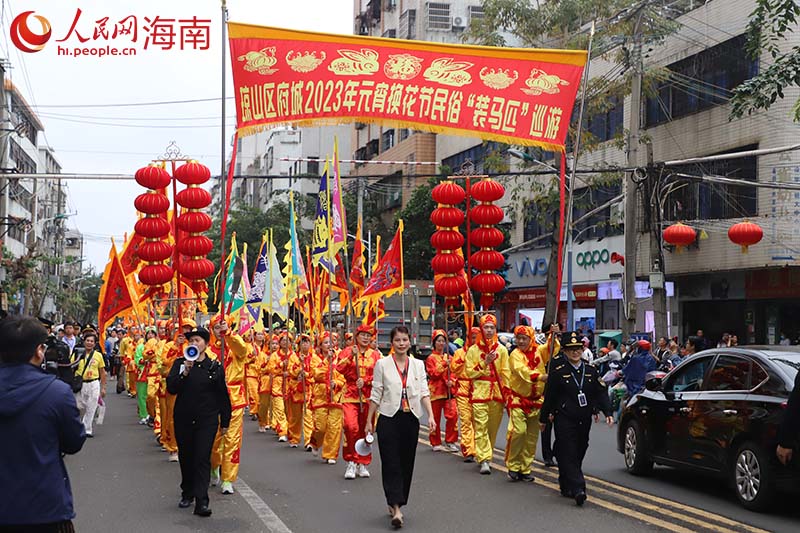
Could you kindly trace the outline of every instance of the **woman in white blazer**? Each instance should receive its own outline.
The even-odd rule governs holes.
[[[436,431],[436,426],[433,415],[424,362],[408,357],[410,345],[409,331],[405,326],[394,327],[390,334],[393,354],[378,361],[374,368],[370,405],[365,432],[371,435],[376,412],[380,414],[376,429],[381,460],[382,480],[392,524],[396,529],[403,526],[403,516],[399,508],[407,504],[413,473],[416,449],[419,435],[419,419],[425,408],[430,432]]]

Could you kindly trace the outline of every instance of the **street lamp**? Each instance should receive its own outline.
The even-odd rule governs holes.
[[[534,163],[544,167],[556,173],[560,173],[556,168],[533,157],[529,154],[521,150],[515,149],[511,149],[507,149],[506,153],[516,158],[530,163]]]

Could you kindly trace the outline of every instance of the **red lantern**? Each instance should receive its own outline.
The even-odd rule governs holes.
[[[434,280],[434,288],[436,293],[446,298],[454,298],[464,293],[467,289],[467,284],[465,279],[460,276],[444,276]]]
[[[740,245],[742,249],[742,253],[748,253],[748,247],[756,244],[762,240],[763,236],[763,230],[757,224],[747,221],[734,224],[728,231],[728,238],[734,243]]]
[[[189,162],[177,168],[174,173],[175,179],[184,184],[191,185],[198,185],[204,183],[210,179],[210,169],[196,161],[189,161]]]
[[[146,217],[136,221],[134,228],[136,233],[146,238],[159,239],[169,234],[170,229],[170,225],[164,218],[158,217]]]
[[[486,309],[490,308],[493,303],[495,294],[505,289],[505,280],[498,274],[491,272],[482,272],[471,279],[471,288],[481,293],[480,305]]]
[[[470,218],[472,222],[481,225],[491,226],[502,222],[504,215],[502,209],[495,205],[491,204],[480,204],[470,209]]]
[[[135,179],[138,184],[146,188],[156,190],[162,189],[168,186],[171,182],[171,178],[165,169],[156,165],[149,165],[146,167],[140,168],[135,174]]]
[[[173,251],[172,246],[161,240],[154,240],[150,241],[146,241],[139,246],[138,253],[139,257],[146,262],[160,262],[165,260],[171,256]]]
[[[209,260],[205,258],[191,258],[193,259],[183,260],[179,266],[179,271],[182,276],[192,280],[198,280],[207,278],[215,273],[215,265]]]
[[[149,192],[137,196],[134,202],[135,208],[139,211],[146,214],[158,214],[166,212],[169,208],[169,200],[165,195],[155,192]]]
[[[505,259],[501,253],[497,251],[489,249],[482,249],[471,256],[471,265],[478,270],[483,271],[489,271],[501,269],[505,263]]]
[[[499,246],[503,243],[505,237],[502,231],[493,227],[479,227],[472,230],[470,234],[472,244],[480,248],[495,248]]]
[[[463,236],[460,232],[453,230],[437,230],[431,237],[430,242],[433,248],[440,250],[454,250],[462,247],[465,240]]]
[[[459,185],[449,180],[441,182],[432,189],[431,196],[434,201],[441,204],[452,205],[461,204],[465,199],[466,194],[464,189]]]
[[[166,284],[172,279],[173,271],[170,267],[162,263],[145,265],[139,272],[138,276],[141,283],[151,286],[156,286]]]
[[[494,202],[500,200],[504,196],[505,190],[501,184],[490,178],[486,178],[472,185],[470,193],[475,200],[482,202]]]
[[[464,220],[464,212],[458,208],[452,207],[441,207],[434,209],[430,216],[430,219],[433,224],[439,227],[451,228],[460,226]]]
[[[678,252],[695,241],[696,235],[696,231],[690,227],[679,222],[666,228],[663,232],[664,241],[677,247]]]
[[[177,203],[183,207],[194,209],[201,209],[207,207],[212,202],[211,194],[205,189],[198,187],[189,187],[179,192],[176,197]]]
[[[181,239],[178,243],[178,250],[181,254],[192,257],[205,256],[213,249],[213,242],[208,237],[201,235],[192,235]]]
[[[438,274],[456,274],[464,268],[464,261],[463,257],[456,253],[437,253],[432,259],[431,264],[433,271]]]
[[[208,230],[212,226],[212,221],[209,215],[199,211],[188,211],[178,217],[177,222],[178,228],[182,231],[189,233],[201,233]]]

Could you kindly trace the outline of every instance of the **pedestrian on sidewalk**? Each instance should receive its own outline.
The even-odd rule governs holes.
[[[231,405],[222,365],[207,355],[206,349],[210,340],[210,333],[205,328],[196,328],[187,335],[188,343],[197,348],[199,355],[194,361],[181,357],[177,358],[167,378],[167,389],[170,394],[175,394],[174,424],[182,476],[180,508],[188,508],[194,500],[195,506],[194,513],[205,518],[213,513],[209,506],[208,489],[211,470],[211,454],[215,436],[219,427],[223,435],[227,433],[231,418]]]
[[[98,402],[101,397],[105,399],[107,378],[105,363],[102,353],[97,349],[98,335],[90,332],[85,334],[83,338],[83,345],[85,349],[85,354],[76,365],[75,374],[83,377],[81,390],[75,394],[77,405],[81,414],[87,437],[93,437],[93,423],[98,406]]]
[[[404,326],[397,326],[389,333],[393,354],[377,361],[374,367],[369,409],[364,430],[366,435],[370,435],[376,429],[381,460],[383,485],[392,525],[396,528],[402,527],[404,519],[400,508],[408,503],[419,433],[419,420],[424,406],[427,415],[430,434],[438,430],[433,414],[424,363],[420,360],[407,357],[410,346],[409,330]],[[376,428],[372,428],[376,413],[381,413]]]
[[[61,455],[80,452],[85,440],[85,432],[73,394],[69,385],[42,370],[46,348],[47,332],[37,319],[31,317],[11,316],[0,322],[0,433],[3,437],[2,467],[0,475],[0,532],[22,533],[35,531],[74,532],[72,521],[75,515],[69,477]]]

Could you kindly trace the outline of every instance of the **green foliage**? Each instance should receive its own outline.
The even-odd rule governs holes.
[[[430,237],[436,229],[429,219],[431,212],[438,206],[431,197],[431,191],[439,182],[435,179],[430,179],[426,184],[416,188],[404,209],[398,213],[397,218],[404,220],[403,246],[404,258],[404,275],[406,279],[433,280],[433,274],[430,263],[435,251],[430,244]]]
[[[748,39],[747,52],[756,59],[762,51],[768,53],[773,62],[757,75],[734,89],[730,119],[738,118],[756,111],[769,109],[778,99],[784,97],[784,89],[800,85],[800,46],[793,47],[791,51],[784,53],[780,52],[779,43],[786,39],[786,34],[794,29],[800,16],[800,4],[795,0],[758,0],[756,8],[753,12],[748,27]],[[800,99],[793,106],[793,120],[800,121]]]

